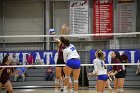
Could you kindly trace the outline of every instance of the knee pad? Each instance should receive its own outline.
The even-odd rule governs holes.
[[[119,93],[123,93],[124,92],[123,88],[119,88],[118,90],[117,88],[117,92]]]
[[[60,86],[63,86],[63,82],[64,84],[63,79],[60,79],[59,84],[60,82]]]
[[[55,79],[55,84],[59,84],[59,79]]]
[[[70,77],[69,79],[69,83],[72,83],[72,81]]]
[[[65,76],[65,78],[70,78],[70,76]]]
[[[78,80],[74,80],[74,83],[78,83]]]

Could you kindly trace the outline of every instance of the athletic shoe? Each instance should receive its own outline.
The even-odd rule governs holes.
[[[63,93],[63,90],[65,89],[61,88],[61,92]]]
[[[58,88],[55,88],[55,93],[58,93]]]

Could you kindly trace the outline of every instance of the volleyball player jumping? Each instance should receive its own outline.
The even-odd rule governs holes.
[[[73,70],[74,87],[74,93],[78,93],[78,81],[80,73],[80,68],[81,62],[80,61],[80,57],[75,47],[73,46],[75,45],[70,44],[69,40],[67,39],[65,39],[61,42],[67,47],[63,50],[64,62],[66,62],[66,66],[64,71],[65,75],[64,86],[64,93],[68,92],[67,91],[67,88],[69,81],[70,76]]]

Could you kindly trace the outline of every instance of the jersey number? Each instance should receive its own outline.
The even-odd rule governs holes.
[[[101,62],[101,67],[104,67],[104,65],[102,61]]]
[[[73,47],[69,48],[73,51],[75,50],[75,47]]]

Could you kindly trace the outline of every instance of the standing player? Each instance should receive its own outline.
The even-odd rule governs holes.
[[[69,81],[70,76],[73,70],[74,87],[74,93],[78,93],[78,81],[80,73],[80,68],[81,62],[80,61],[80,57],[75,47],[73,46],[75,45],[70,44],[69,40],[68,39],[64,39],[62,42],[66,47],[63,52],[64,60],[65,63],[66,61],[66,66],[64,71],[65,75],[64,86],[64,93],[68,92],[67,91],[67,88]]]
[[[13,90],[12,85],[9,79],[10,78],[10,74],[13,73],[13,68],[2,68],[4,67],[0,68],[1,75],[0,80],[0,89],[3,85],[5,89],[6,89],[7,93],[13,93]],[[12,62],[12,58],[8,55],[6,55],[3,60],[2,65],[5,66],[9,66]]]
[[[125,77],[125,72],[122,66],[120,65],[114,65],[113,68],[113,70],[111,74],[109,75],[115,76],[114,85],[114,87],[115,93],[125,93],[124,89],[123,89]],[[111,55],[112,58],[111,63],[115,63],[118,64],[122,62],[121,56],[120,56],[119,52],[117,52],[113,51]]]
[[[102,50],[97,50],[95,56],[96,56],[96,60],[95,58],[93,62],[94,66],[94,69],[92,73],[89,73],[89,75],[90,75],[94,74],[92,75],[97,74],[97,80],[96,85],[97,93],[104,93],[105,85],[106,87],[106,82],[108,78],[107,73],[107,69],[106,71],[105,67],[104,63],[105,65],[104,58],[105,60],[104,54]]]

